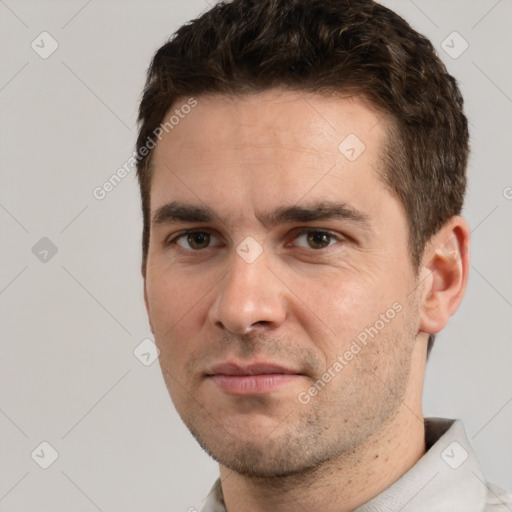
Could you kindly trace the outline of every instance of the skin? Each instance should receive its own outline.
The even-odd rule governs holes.
[[[382,147],[389,120],[362,98],[342,98],[277,89],[234,98],[220,96],[198,97],[198,105],[155,147],[151,197],[152,219],[166,204],[178,201],[186,205],[209,207],[215,215],[210,221],[174,219],[162,215],[151,224],[147,266],[143,269],[146,304],[168,390],[180,416],[202,446],[219,462],[223,493],[228,511],[303,510],[350,511],[377,495],[412,467],[425,451],[422,398],[428,334],[440,331],[461,302],[467,280],[469,228],[463,219],[455,216],[428,242],[420,269],[411,266],[406,218],[401,205],[380,179]],[[229,361],[247,363],[264,360],[294,370],[295,376],[272,392],[239,396],[224,391],[210,377],[213,365]],[[326,202],[341,203],[364,219],[337,218],[269,223],[268,213],[287,206],[309,207]],[[366,328],[375,324],[395,303],[401,310],[389,321],[322,387],[311,397],[310,390]],[[351,162],[337,148],[349,134],[355,134],[365,145],[364,153]],[[255,240],[248,251],[263,250],[250,264],[237,251],[247,236]],[[331,235],[305,235],[300,228],[313,228]],[[179,236],[191,228],[207,233],[195,237]],[[307,404],[298,397],[310,396]]]

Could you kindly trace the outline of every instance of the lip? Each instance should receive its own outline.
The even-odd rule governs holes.
[[[300,372],[280,365],[264,362],[259,362],[248,364],[243,364],[232,362],[228,362],[213,366],[206,376],[213,381],[221,390],[229,394],[241,396],[246,395],[259,395],[273,392],[303,376]]]
[[[244,364],[233,362],[226,362],[213,366],[207,375],[217,375],[242,376],[249,376],[269,374],[300,374],[298,371],[276,364],[264,362],[256,362],[248,364]]]

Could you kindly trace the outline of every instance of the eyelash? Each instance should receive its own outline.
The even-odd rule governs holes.
[[[345,238],[339,235],[328,230],[317,228],[302,228],[294,234],[293,240],[295,240],[301,236],[310,234],[311,233],[319,233],[327,235],[330,237],[331,241],[334,239],[337,242],[345,241]],[[312,247],[306,248],[314,251],[319,251],[327,249],[335,244],[330,244],[325,247],[318,249],[310,248]],[[298,247],[301,249],[307,249],[302,247]]]
[[[168,247],[172,245],[176,245],[182,249],[191,253],[198,253],[213,247],[207,247],[203,249],[196,250],[192,249],[185,249],[178,245],[177,241],[191,234],[198,233],[205,233],[212,234],[210,230],[197,228],[198,229],[187,230],[175,236],[171,240],[167,239],[164,243],[165,247]],[[346,238],[340,235],[324,229],[316,228],[303,228],[294,234],[293,241],[303,235],[307,235],[310,233],[320,233],[325,234],[339,242],[346,241]],[[316,252],[327,249],[335,244],[330,244],[319,249],[315,249],[310,247],[308,249]],[[301,249],[306,249],[305,247],[299,247]]]

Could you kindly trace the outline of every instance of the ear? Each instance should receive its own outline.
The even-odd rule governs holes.
[[[444,328],[461,303],[467,284],[469,268],[469,251],[470,231],[467,223],[461,216],[454,216],[434,235],[428,243],[424,252],[420,277],[421,281],[420,330],[430,334],[436,334]]]
[[[154,334],[153,326],[151,320],[148,297],[147,289],[146,274],[146,267],[147,263],[143,262],[141,269],[141,271],[143,279],[143,292],[145,305],[148,317],[151,332]]]

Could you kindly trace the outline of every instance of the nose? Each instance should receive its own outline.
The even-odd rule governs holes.
[[[286,288],[282,281],[268,267],[268,262],[264,252],[255,262],[248,263],[235,252],[231,258],[231,269],[221,282],[215,299],[209,311],[209,320],[218,327],[229,331],[234,334],[243,335],[255,328],[260,328],[264,326],[269,329],[274,329],[281,325],[286,317]]]

